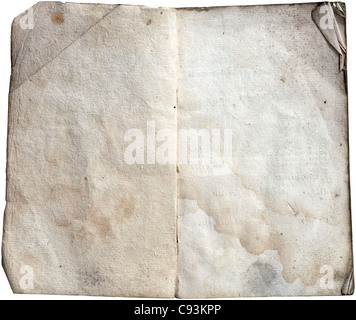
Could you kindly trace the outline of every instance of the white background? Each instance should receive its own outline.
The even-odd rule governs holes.
[[[5,209],[6,165],[7,114],[8,112],[8,101],[9,83],[11,70],[10,51],[10,34],[12,20],[17,16],[35,4],[35,0],[10,0],[3,4],[0,14],[0,46],[1,44],[0,57],[1,70],[0,79],[0,213],[0,230],[2,230],[3,219],[2,215]],[[347,20],[348,38],[348,49],[349,103],[350,139],[351,185],[352,200],[353,199],[356,174],[356,168],[353,161],[356,156],[356,128],[354,127],[356,123],[356,112],[354,109],[356,102],[356,56],[355,52],[356,46],[356,0],[345,0],[347,6],[348,22]],[[141,5],[145,5],[153,7],[201,7],[214,6],[237,5],[251,5],[285,3],[298,2],[298,0],[276,0],[272,1],[256,0],[249,1],[235,0],[130,0],[126,0],[115,3]],[[23,300],[44,299],[103,299],[101,298],[77,297],[40,296],[26,295],[14,295],[11,290],[3,269],[0,267],[0,300],[12,300],[19,299]],[[114,3],[115,0],[110,1],[100,0],[83,0],[81,1],[71,0],[71,2],[100,3]],[[331,297],[322,299],[343,300],[355,300],[355,297]],[[356,225],[356,215],[353,216],[353,225]],[[305,2],[316,2],[315,1],[302,1]]]

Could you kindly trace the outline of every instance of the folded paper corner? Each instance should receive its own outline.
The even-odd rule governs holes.
[[[325,38],[334,49],[339,53],[340,57],[340,71],[346,71],[347,67],[347,53],[346,34],[345,30],[346,18],[346,7],[345,3],[341,2],[326,2],[317,6],[312,12],[312,18],[314,22],[317,26]]]
[[[354,293],[355,286],[354,279],[354,270],[352,269],[348,275],[342,288],[342,295],[353,295]]]

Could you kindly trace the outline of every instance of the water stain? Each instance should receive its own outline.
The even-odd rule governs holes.
[[[135,203],[134,197],[133,195],[129,195],[122,198],[117,206],[115,206],[115,210],[118,215],[118,217],[117,218],[119,223],[121,223],[126,220],[130,218],[134,213]]]
[[[127,220],[133,216],[135,207],[135,200],[133,195],[127,195],[120,199],[117,204],[112,207],[104,202],[103,205],[99,202],[95,205],[89,207],[89,211],[86,217],[81,219],[79,222],[82,224],[82,228],[81,232],[83,240],[94,240],[99,238],[103,241],[116,237],[116,232],[113,231]]]
[[[283,266],[282,276],[285,281],[292,284],[299,278],[305,286],[313,286],[320,277],[319,269],[324,264],[331,264],[328,251],[320,242],[315,239],[311,240],[317,247],[306,245],[304,238],[304,233],[300,232],[297,237],[296,231],[289,234],[288,229],[284,228],[285,223],[280,225],[273,222],[276,215],[280,217],[282,221],[289,221],[295,223],[297,230],[303,230],[305,224],[308,224],[308,231],[312,225],[318,225],[317,219],[309,219],[301,215],[296,217],[286,203],[286,209],[291,211],[289,214],[279,211],[271,206],[267,206],[265,201],[259,201],[262,197],[259,193],[253,191],[241,182],[231,186],[231,188],[238,188],[237,197],[251,203],[258,205],[258,209],[252,210],[250,216],[243,212],[239,213],[236,211],[248,207],[234,200],[228,195],[219,196],[217,200],[212,197],[207,197],[205,188],[196,188],[196,184],[192,183],[188,179],[180,189],[180,198],[197,201],[198,207],[202,209],[206,214],[214,219],[215,223],[214,228],[216,232],[230,236],[238,239],[240,243],[249,253],[257,256],[267,251],[277,251]],[[310,258],[296,264],[294,261],[301,253]],[[218,188],[219,184],[210,183]],[[316,263],[313,261],[320,261],[320,266]],[[208,183],[205,180],[205,183],[201,182],[203,186]],[[347,256],[347,247],[344,251]],[[347,263],[347,259],[341,263]]]
[[[55,159],[51,159],[49,162],[50,166],[53,167],[57,167],[58,165],[58,161]]]

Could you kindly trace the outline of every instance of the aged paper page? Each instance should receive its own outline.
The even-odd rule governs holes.
[[[131,6],[67,4],[46,2],[33,7],[34,28],[22,29],[30,23],[21,15],[13,21],[13,75],[11,84],[9,125],[7,203],[3,244],[3,263],[13,290],[17,293],[61,294],[148,297],[173,297],[175,293],[176,271],[176,164],[162,166],[130,164],[125,157],[125,150],[136,132],[146,135],[147,122],[153,120],[156,126],[176,131],[176,67],[177,63],[176,12],[172,9],[151,9]]]
[[[328,42],[312,19],[312,12],[318,4],[178,10],[179,48],[180,70],[178,87],[179,113],[179,128],[200,130],[200,138],[208,133],[212,144],[221,138],[220,150],[211,146],[211,157],[199,159],[200,166],[187,164],[185,155],[179,162],[179,258],[178,297],[185,298],[257,296],[336,295],[353,293],[348,158],[347,103],[344,75],[340,70],[339,54]],[[222,160],[214,162],[221,150]],[[228,145],[232,134],[231,150],[223,145]],[[200,151],[206,155],[209,148]]]
[[[147,297],[207,298],[216,297],[323,295],[352,294],[353,286],[348,158],[345,27],[341,4],[335,4],[335,16],[314,4],[271,6],[181,9],[154,9],[136,6],[71,4],[44,2],[14,19],[12,41],[12,74],[10,94],[7,183],[7,199],[3,243],[3,264],[14,293],[27,293]],[[332,21],[334,29],[324,29],[324,21]]]

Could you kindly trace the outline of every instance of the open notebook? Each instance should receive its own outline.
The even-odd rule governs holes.
[[[353,294],[353,278],[349,184],[345,9],[343,3],[172,9],[134,6],[41,2],[14,20],[12,36],[12,71],[9,112],[7,187],[7,202],[3,242],[3,264],[14,293],[195,298],[265,296],[331,295]]]

